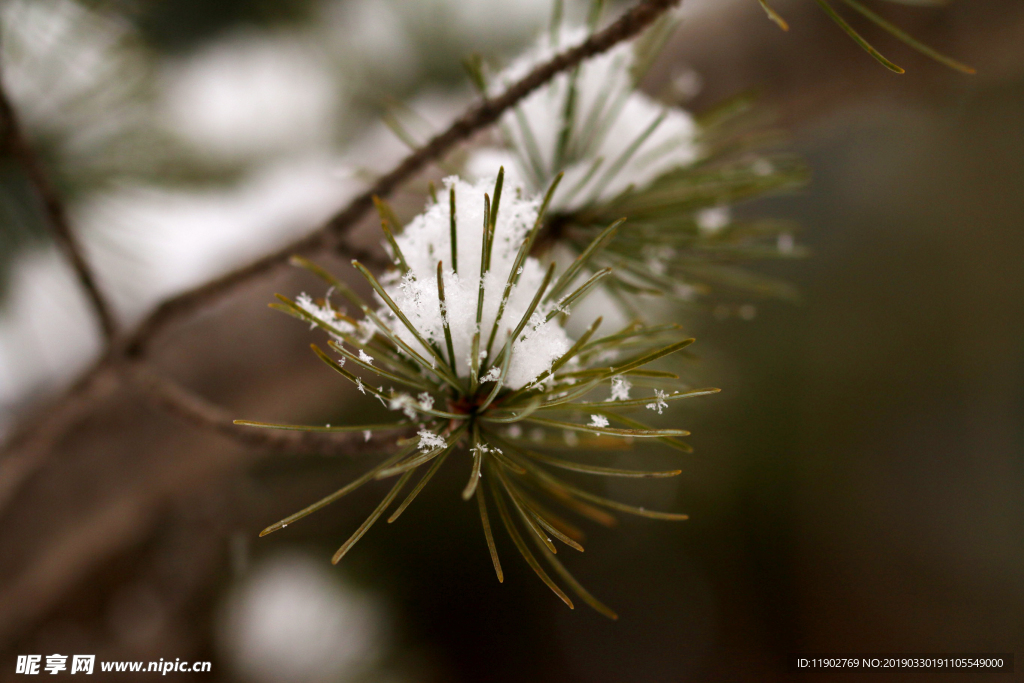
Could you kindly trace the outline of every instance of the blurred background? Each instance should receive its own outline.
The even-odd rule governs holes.
[[[259,529],[356,477],[369,460],[259,453],[174,421],[125,386],[103,396],[36,471],[0,496],[0,681],[12,678],[17,654],[96,654],[99,660],[210,660],[213,671],[195,679],[264,682],[785,680],[787,652],[1021,652],[1024,639],[1024,6],[1017,0],[871,4],[909,32],[979,69],[973,78],[948,70],[865,27],[865,33],[908,73],[891,75],[851,43],[811,1],[774,1],[792,28],[783,34],[752,0],[692,0],[645,88],[684,83],[685,107],[698,113],[736,94],[753,91],[813,172],[804,192],[743,205],[741,214],[796,220],[811,257],[759,267],[799,286],[801,303],[759,302],[744,315],[677,313],[698,340],[687,375],[724,391],[675,410],[697,450],[692,457],[644,454],[653,467],[675,461],[685,472],[675,480],[608,486],[615,498],[691,513],[685,524],[625,519],[618,530],[591,529],[586,555],[569,559],[580,580],[621,614],[615,624],[584,608],[567,611],[498,538],[507,580],[496,583],[476,517],[460,500],[463,472],[447,466],[398,524],[376,526],[338,568],[328,558],[376,503],[381,491],[371,486],[288,530],[258,540]],[[550,16],[550,0],[105,0],[7,0],[1,4],[3,81],[70,209],[73,222],[122,321],[136,322],[157,302],[308,232],[407,151],[379,120],[391,114],[424,140],[472,100],[460,60],[474,50],[498,64],[530,42]],[[317,287],[307,276],[287,273],[249,289],[162,339],[153,354],[161,370],[241,417],[279,421],[358,421],[365,406],[308,352],[308,330],[265,308],[272,295]],[[69,269],[51,243],[19,169],[6,157],[0,164],[0,433],[64,388],[100,353],[100,334]],[[423,202],[421,178],[397,194],[396,203],[410,217]],[[362,238],[377,243],[368,220]]]

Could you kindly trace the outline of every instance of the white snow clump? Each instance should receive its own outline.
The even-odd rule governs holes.
[[[501,122],[512,151],[485,147],[474,153],[466,163],[467,175],[480,178],[500,164],[506,167],[506,180],[532,191],[543,191],[560,170],[566,173],[552,201],[552,210],[572,210],[591,200],[607,201],[633,185],[640,190],[667,171],[688,165],[698,158],[697,125],[688,113],[676,107],[667,107],[636,89],[632,72],[637,60],[632,43],[623,43],[582,63],[575,83],[576,97],[572,123],[574,143],[561,161],[556,158],[563,123],[566,97],[573,76],[563,72],[526,98],[516,110],[505,115]],[[560,51],[583,42],[589,33],[583,27],[562,27],[554,43],[547,34],[492,81],[491,90],[496,94]]]
[[[494,176],[472,184],[454,177],[444,179],[444,192],[439,192],[439,201],[430,205],[395,238],[410,270],[403,277],[383,285],[387,293],[423,336],[437,345],[447,358],[442,315],[447,317],[452,337],[457,374],[467,377],[476,320],[484,212],[484,193],[493,194]],[[483,356],[517,252],[537,217],[540,200],[519,198],[506,184],[500,201],[489,270],[484,276],[484,295],[480,343]],[[538,306],[512,348],[512,356],[504,386],[514,390],[525,386],[551,367],[552,363],[567,351],[571,344],[557,318],[544,322],[554,302]],[[527,257],[517,284],[511,291],[491,352],[495,358],[511,332],[518,325],[543,281],[545,270],[535,258]],[[399,337],[426,358],[430,357],[405,326],[387,309],[380,313]],[[457,273],[452,264],[449,188],[456,191]],[[442,261],[446,311],[442,312],[437,284],[437,263]],[[489,372],[485,381],[498,378]]]

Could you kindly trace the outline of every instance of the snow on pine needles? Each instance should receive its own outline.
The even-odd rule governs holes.
[[[485,208],[493,212],[488,193],[495,185],[494,178],[471,184],[453,177],[445,179],[441,199],[413,220],[395,240],[407,267],[403,276],[384,285],[385,290],[427,340],[442,348],[445,344],[444,321],[448,324],[455,357],[455,374],[465,376],[471,371],[479,293],[483,292],[480,327],[488,336],[480,341],[476,368],[495,352],[494,344],[500,343],[522,317],[545,279],[545,268],[533,257],[518,259],[520,248],[537,221],[540,198],[527,199],[495,193],[496,212],[489,251],[484,259],[482,233]],[[515,346],[503,385],[516,390],[544,373],[571,345],[562,326],[548,315],[558,303],[548,300],[536,307]],[[419,349],[413,334],[390,315],[385,315],[405,342]],[[437,282],[439,263],[442,269],[445,304],[442,311]],[[487,381],[497,381],[501,368],[492,366]],[[504,290],[511,277],[518,279],[508,292]],[[481,283],[481,264],[486,260],[488,264]],[[488,332],[497,326],[498,331],[493,339]],[[457,241],[452,249],[452,224]]]
[[[510,185],[523,185],[538,190],[546,186],[557,173],[564,171],[566,180],[552,201],[553,211],[573,211],[591,203],[606,203],[631,187],[642,188],[667,171],[693,163],[698,157],[697,126],[691,114],[677,107],[666,107],[636,88],[636,71],[640,64],[634,43],[623,43],[585,62],[572,72],[559,74],[502,119],[506,149],[485,148],[476,152],[468,162],[471,175],[477,168],[488,174],[497,160],[510,166]],[[541,37],[534,46],[493,79],[492,94],[500,91],[564,49],[581,43],[589,36],[587,28],[562,26],[559,30]]]
[[[802,161],[769,151],[770,138],[762,128],[764,123],[746,101],[730,102],[697,119],[668,98],[664,102],[643,92],[638,85],[670,34],[675,20],[666,16],[640,40],[623,43],[548,81],[501,118],[499,140],[470,152],[463,167],[470,178],[488,176],[500,164],[508,170],[508,184],[528,194],[542,192],[560,172],[565,176],[549,207],[550,243],[574,255],[582,252],[612,219],[629,216],[617,239],[592,261],[595,267],[615,266],[615,274],[601,285],[610,298],[605,304],[637,317],[643,308],[637,296],[667,296],[691,304],[697,297],[740,298],[734,305],[737,310],[753,296],[791,298],[796,294],[789,284],[753,273],[736,265],[765,259],[801,257],[805,252],[793,245],[794,224],[782,221],[734,219],[729,207],[744,200],[798,187],[808,177]],[[557,53],[582,43],[599,20],[593,16],[589,28],[558,24],[542,34],[531,49],[489,79],[481,66],[475,72],[474,82],[491,96]]]
[[[332,560],[337,563],[384,513],[418,471],[422,475],[387,520],[395,522],[453,452],[469,471],[462,498],[475,498],[489,552],[499,580],[504,577],[491,524],[493,510],[529,566],[571,608],[574,603],[536,559],[539,553],[568,588],[593,608],[614,619],[616,614],[586,591],[561,563],[555,542],[582,551],[580,531],[547,506],[558,506],[599,523],[612,524],[614,512],[671,520],[686,519],[686,514],[652,511],[605,498],[554,473],[559,470],[586,475],[647,478],[676,476],[681,470],[655,471],[615,468],[593,463],[603,451],[629,449],[635,439],[648,439],[684,453],[691,448],[679,439],[689,432],[673,427],[652,428],[627,415],[651,402],[649,398],[630,399],[631,387],[654,388],[659,412],[675,400],[715,393],[717,389],[680,390],[677,375],[648,365],[691,344],[673,324],[648,327],[638,321],[599,337],[601,318],[591,321],[581,336],[572,339],[563,327],[574,306],[613,271],[594,268],[592,261],[614,237],[621,221],[612,222],[565,268],[542,264],[532,253],[545,227],[544,217],[562,177],[557,175],[542,197],[504,191],[504,168],[495,177],[472,183],[451,176],[422,213],[400,230],[394,211],[383,200],[377,202],[393,268],[379,278],[358,262],[352,264],[374,290],[375,302],[366,301],[341,280],[299,256],[292,260],[329,284],[325,299],[279,297],[271,306],[327,332],[329,351],[313,346],[318,357],[368,397],[380,402],[391,419],[375,425],[308,426],[236,421],[250,427],[336,432],[397,432],[394,449],[365,474],[324,499],[265,529],[262,535],[284,528],[374,479],[396,479],[391,488],[364,524],[341,546]]]

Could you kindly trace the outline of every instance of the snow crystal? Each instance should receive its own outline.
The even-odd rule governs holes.
[[[388,406],[389,410],[400,410],[411,420],[415,419],[417,412],[417,405],[410,395],[404,394],[397,394],[392,397]]]
[[[367,364],[372,365],[374,358],[365,353],[364,349],[358,349],[358,355],[360,360]]]
[[[601,428],[609,426],[609,420],[605,417],[601,415],[595,414],[591,414],[591,421],[588,425]]]
[[[473,453],[479,453],[480,455],[484,455],[491,452],[503,453],[501,449],[488,445],[484,443],[479,443],[473,447],[469,450]]]
[[[664,399],[668,396],[667,392],[659,389],[654,389],[655,397],[655,401],[645,405],[647,409],[656,410],[660,416],[664,409],[668,407],[667,403]]]
[[[303,292],[296,299],[295,303],[300,308],[311,316],[331,327],[347,334],[355,331],[355,327],[349,323],[339,318],[338,313],[331,308],[329,303],[325,301],[325,306],[318,305],[309,295]],[[315,323],[311,323],[311,329],[315,327]]]
[[[369,430],[365,430],[363,431],[364,441],[368,443],[371,437],[371,431]]]
[[[632,386],[630,382],[621,376],[614,376],[611,382],[611,394],[610,398],[606,399],[606,402],[615,401],[624,401],[629,399],[629,393]]]
[[[434,404],[434,397],[427,392],[422,392],[417,397],[420,404],[423,408],[429,410],[433,408]]]
[[[445,447],[446,443],[445,439],[441,436],[424,429],[419,431],[418,434],[420,441],[418,446],[423,452]]]
[[[371,320],[363,319],[357,323],[357,338],[359,342],[366,343],[373,337],[377,330],[375,325]]]
[[[490,369],[486,374],[481,376],[479,380],[481,384],[482,383],[497,381],[500,376],[500,368],[496,366]]]

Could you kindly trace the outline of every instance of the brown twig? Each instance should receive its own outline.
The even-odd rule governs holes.
[[[481,98],[444,131],[413,152],[314,233],[252,263],[164,301],[127,336],[115,340],[108,353],[81,376],[74,387],[92,387],[107,370],[120,371],[128,362],[134,366],[133,377],[140,378],[138,362],[145,356],[150,342],[172,323],[189,316],[232,293],[239,286],[265,276],[287,263],[292,254],[307,253],[324,247],[352,251],[353,247],[347,243],[349,230],[372,208],[373,195],[384,197],[432,161],[440,159],[456,145],[497,120],[504,113],[557,74],[638,34],[681,0],[643,0],[602,31],[596,32],[580,45],[553,56],[495,98]],[[23,424],[3,448],[0,459],[21,459],[27,466],[19,468],[19,482],[43,462],[46,451],[87,412],[91,392],[68,390],[46,409],[47,420]],[[165,379],[147,373],[142,380],[164,408],[196,424],[253,445],[269,446],[265,436],[253,436],[253,432],[236,428],[221,409]],[[43,183],[36,187],[45,188],[44,200],[53,203],[52,213],[61,220],[54,228],[71,239],[66,245],[87,290],[95,293],[99,311],[107,310],[71,235],[63,208],[27,145],[18,158],[28,158]],[[286,435],[277,447],[293,449],[304,444],[311,448],[316,435],[298,436]],[[40,422],[48,423],[46,439],[37,439]],[[108,314],[103,328],[115,329]],[[7,121],[14,122],[13,112],[7,104]],[[22,136],[9,133],[8,140],[23,140]],[[8,497],[17,488],[8,485]]]
[[[94,310],[105,338],[109,344],[116,336],[118,328],[112,310],[83,254],[81,246],[71,227],[64,205],[45,172],[41,161],[25,137],[12,104],[2,83],[2,71],[0,71],[0,125],[3,131],[3,152],[14,157],[23,169],[41,204],[49,227],[56,242],[70,262],[83,289]]]
[[[359,455],[367,451],[380,449],[383,444],[390,444],[401,431],[370,435],[369,440],[360,432],[347,432],[329,435],[324,433],[297,431],[285,431],[239,427],[233,423],[233,416],[227,411],[179,385],[155,373],[145,363],[129,363],[127,367],[137,386],[143,389],[149,399],[164,411],[198,428],[218,433],[243,444],[265,450],[285,451],[292,453],[313,453],[327,455]]]

